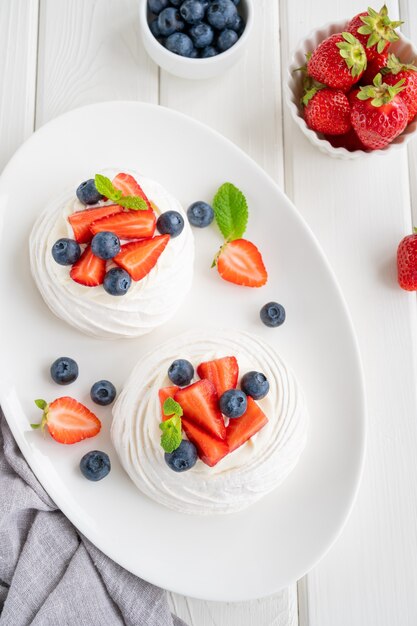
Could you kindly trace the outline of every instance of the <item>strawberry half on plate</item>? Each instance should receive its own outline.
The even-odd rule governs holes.
[[[245,239],[236,239],[224,245],[221,250],[217,259],[217,269],[221,277],[225,280],[239,285],[251,287],[260,287],[266,284],[268,276],[261,254],[256,246],[251,242]]]
[[[101,429],[101,422],[88,408],[76,400],[70,397],[64,396],[53,401],[52,403],[48,404],[43,400],[36,400],[35,403],[43,412],[41,423],[37,424],[31,424],[32,428],[42,428],[47,427],[50,434],[57,442],[65,444],[73,444],[88,438],[93,437],[99,433]]]

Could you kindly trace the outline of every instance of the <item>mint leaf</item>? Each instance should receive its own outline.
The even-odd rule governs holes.
[[[35,402],[36,406],[42,410],[45,410],[47,407],[48,406],[46,401],[42,399],[37,399],[33,402]]]
[[[116,195],[119,200],[122,196],[122,192],[114,187],[111,181],[108,177],[99,174],[95,174],[95,185],[98,192],[113,201],[116,201]]]
[[[168,397],[164,402],[163,407],[163,412],[165,416],[174,415],[180,417],[183,415],[183,411],[181,405],[172,398]]]
[[[181,418],[177,415],[175,415],[169,419],[165,421],[160,423],[159,426],[162,431],[161,439],[160,443],[165,452],[170,453],[177,449],[181,443],[182,439]]]
[[[145,200],[138,196],[124,196],[118,200],[118,204],[128,209],[139,210],[147,210],[148,206]]]
[[[246,199],[243,193],[231,183],[225,182],[218,190],[213,201],[213,207],[217,224],[226,241],[230,241],[241,238],[246,230],[248,219],[248,208]]]

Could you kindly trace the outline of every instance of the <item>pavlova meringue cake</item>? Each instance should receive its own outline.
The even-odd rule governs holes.
[[[190,288],[193,274],[194,244],[191,229],[180,203],[158,183],[133,172],[118,174],[118,170],[108,170],[100,178],[110,184],[108,193],[99,194],[95,185],[97,177],[82,184],[77,190],[68,190],[50,203],[35,223],[30,238],[30,256],[31,270],[39,291],[53,313],[71,325],[88,334],[104,338],[135,337],[148,333],[174,316]],[[132,210],[130,206],[135,206],[142,201],[142,210]]]
[[[169,341],[141,359],[131,374],[113,409],[112,440],[124,468],[139,489],[155,501],[179,512],[198,514],[232,513],[244,509],[278,486],[297,464],[306,442],[308,414],[303,393],[294,375],[272,348],[258,338],[244,331],[192,331]]]

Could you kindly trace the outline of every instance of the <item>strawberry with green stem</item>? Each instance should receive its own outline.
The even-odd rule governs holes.
[[[404,78],[392,86],[382,82],[382,76],[379,72],[375,78],[373,85],[361,87],[352,106],[351,119],[353,128],[361,141],[368,149],[381,149],[385,147],[403,131],[407,124],[408,118],[408,108],[399,95],[403,89]]]
[[[408,124],[412,121],[417,113],[417,67],[411,63],[409,64],[404,64],[393,54],[389,54],[385,70],[383,71],[385,83],[392,86],[399,82],[398,81],[403,80],[403,88],[399,95],[406,105],[408,109]]]
[[[364,47],[368,61],[374,60],[377,55],[387,51],[390,44],[398,40],[400,36],[394,31],[404,22],[400,21],[391,21],[388,15],[388,11],[385,4],[379,12],[369,7],[367,12],[363,12],[355,16],[347,25],[346,30],[357,38]]]
[[[363,45],[350,32],[344,32],[332,35],[321,42],[311,55],[307,62],[307,72],[313,79],[334,89],[340,89],[345,93],[360,79],[366,68],[367,60]]]
[[[308,127],[317,132],[330,135],[342,135],[348,132],[351,127],[350,114],[350,106],[349,101],[345,93],[341,90],[330,89],[316,82],[316,86],[311,87],[304,95],[302,99],[302,103],[304,107],[304,118]]]
[[[51,436],[58,442],[65,444],[73,444],[88,438],[93,437],[99,433],[101,429],[101,422],[88,408],[73,398],[65,396],[57,399],[48,404],[45,400],[39,399],[35,400],[35,405],[43,411],[42,419],[40,423],[30,425],[35,429],[41,428],[43,431],[46,426]]]
[[[219,274],[225,280],[239,285],[251,287],[262,287],[267,281],[268,275],[261,254],[256,246],[251,242],[242,238],[245,232],[248,220],[248,208],[246,199],[242,192],[231,183],[224,183],[218,190],[212,203],[216,221],[225,240],[213,262],[212,267],[216,266]]]

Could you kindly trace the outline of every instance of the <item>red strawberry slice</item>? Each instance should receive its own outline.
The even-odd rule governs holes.
[[[108,231],[113,233],[121,239],[132,239],[151,238],[154,234],[156,226],[156,216],[153,210],[149,210],[143,211],[139,210],[135,211],[122,212],[107,216],[96,221],[91,224],[90,229],[93,235],[103,231]]]
[[[234,356],[225,357],[202,363],[198,366],[197,371],[198,374],[201,379],[206,379],[212,382],[216,389],[218,397],[219,397],[227,390],[236,388],[239,371],[237,360]]]
[[[148,206],[148,209],[152,210],[151,204],[141,187],[137,182],[134,177],[128,174],[124,173],[120,173],[113,179],[112,183],[114,187],[122,192],[124,196],[138,196],[144,199]]]
[[[218,396],[214,385],[208,380],[201,380],[193,384],[176,392],[174,398],[181,406],[183,410],[185,420],[203,430],[215,438],[224,440],[226,436],[226,429],[224,423],[223,417],[218,407]]]
[[[227,443],[223,440],[213,437],[202,430],[186,419],[182,419],[182,426],[189,440],[196,446],[199,457],[204,463],[212,467],[228,454],[229,450]]]
[[[55,400],[48,405],[44,403],[44,412],[41,424],[42,428],[46,425],[51,436],[60,443],[67,444],[73,444],[88,438],[93,437],[99,433],[101,428],[101,422],[88,408],[76,400],[70,397],[62,397]],[[35,429],[39,425],[34,425]]]
[[[133,280],[138,281],[148,274],[155,265],[168,243],[170,235],[161,235],[150,239],[145,239],[136,242],[132,242],[122,245],[120,253],[113,258],[114,262],[129,273]]]
[[[87,243],[92,239],[93,235],[90,229],[91,224],[96,221],[107,216],[124,211],[122,207],[114,204],[75,212],[67,218],[72,227],[76,241],[79,243]]]
[[[94,255],[90,246],[87,246],[79,259],[72,267],[70,273],[71,278],[76,282],[88,287],[92,287],[100,285],[103,283],[106,270],[106,261]]]
[[[269,421],[265,414],[256,402],[249,395],[247,398],[247,410],[240,418],[234,419],[230,419],[227,429],[227,442],[231,453],[233,451],[242,445],[261,429]]]
[[[262,287],[267,281],[268,276],[261,254],[256,246],[248,240],[242,239],[237,239],[226,244],[222,249],[217,260],[217,268],[220,275],[223,279],[236,284],[251,287]]]
[[[163,411],[163,407],[164,403],[167,398],[174,398],[175,394],[179,389],[179,387],[177,386],[167,386],[169,387],[161,388],[158,393],[161,407],[162,422],[163,421],[169,420],[171,416],[167,415],[165,415]]]

